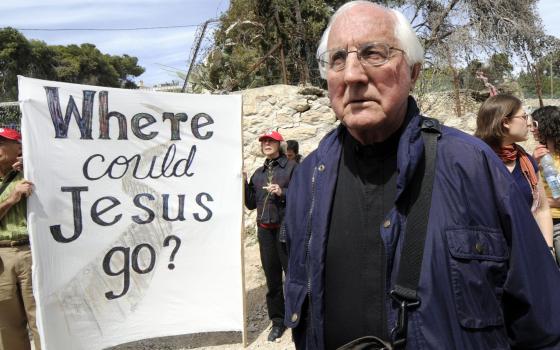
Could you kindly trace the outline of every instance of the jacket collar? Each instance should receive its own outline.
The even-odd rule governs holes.
[[[270,162],[273,162],[282,168],[285,168],[288,162],[288,161],[287,157],[283,154],[282,153],[279,157],[273,160],[270,160]],[[268,161],[269,163],[268,159],[265,159],[262,169],[262,171],[265,171],[267,167]]]
[[[415,101],[413,97],[409,96],[406,116],[404,122],[404,129],[400,138],[397,153],[397,166],[398,170],[397,185],[397,194],[396,201],[400,198],[411,180],[417,167],[423,156],[424,151],[423,142],[421,135],[421,123],[422,117]],[[341,154],[342,146],[342,139],[347,131],[343,125],[339,125],[336,129],[327,134],[321,143],[317,151],[319,164],[324,164],[331,167],[338,166]]]

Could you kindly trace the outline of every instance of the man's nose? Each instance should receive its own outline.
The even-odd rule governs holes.
[[[346,59],[344,71],[344,78],[345,82],[349,84],[356,83],[360,83],[367,82],[368,78],[366,74],[365,68],[360,61],[360,60],[356,51],[351,51],[353,52],[348,52]]]

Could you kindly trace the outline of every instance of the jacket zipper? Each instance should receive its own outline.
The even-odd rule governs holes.
[[[311,203],[310,208],[308,214],[307,233],[306,242],[306,260],[308,279],[307,283],[307,287],[309,314],[309,323],[312,337],[315,338],[315,334],[313,326],[313,320],[312,299],[311,295],[312,287],[311,281],[312,277],[311,275],[310,256],[310,245],[312,237],[312,226],[311,222],[315,199],[315,182],[317,167],[315,167],[313,171],[312,182],[312,192]]]

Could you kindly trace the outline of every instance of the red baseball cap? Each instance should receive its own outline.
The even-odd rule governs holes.
[[[12,140],[19,142],[21,142],[21,134],[16,130],[8,128],[0,128],[0,137],[7,139]]]
[[[259,141],[263,141],[265,139],[272,139],[276,141],[284,141],[284,140],[281,134],[276,131],[269,131],[259,137]]]

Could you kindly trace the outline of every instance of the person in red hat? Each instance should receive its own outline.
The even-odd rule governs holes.
[[[27,211],[25,198],[32,194],[33,184],[23,178],[21,164],[21,135],[18,131],[7,128],[0,128],[0,176],[1,180],[0,189],[0,350],[26,350],[31,349],[27,328],[28,324],[32,333],[36,349],[40,349],[40,342],[35,320],[35,302],[32,292],[32,284],[31,269],[32,265],[26,217]]]
[[[279,341],[285,330],[283,323],[284,315],[284,302],[282,278],[282,271],[286,272],[287,264],[287,257],[286,250],[280,239],[280,229],[284,214],[286,203],[285,199],[291,177],[297,164],[293,161],[287,159],[281,147],[282,135],[275,131],[270,131],[259,137],[262,153],[266,158],[264,164],[255,171],[249,182],[245,184],[245,205],[249,210],[257,209],[257,217],[258,237],[261,260],[266,279],[268,291],[266,297],[269,317],[272,322],[272,327],[268,337],[268,341]]]

